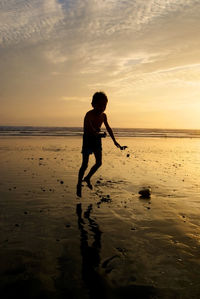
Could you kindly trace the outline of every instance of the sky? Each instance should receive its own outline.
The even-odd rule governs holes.
[[[200,129],[199,115],[200,111],[200,4],[200,0],[19,0],[0,0],[0,125],[73,126],[82,126],[84,114],[92,108],[91,103],[92,95],[97,91],[103,91],[107,94],[109,102],[106,111],[110,127],[147,128],[169,128]]]

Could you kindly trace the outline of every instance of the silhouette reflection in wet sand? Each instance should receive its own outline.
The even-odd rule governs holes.
[[[137,299],[142,298],[140,299],[160,298],[160,296],[156,296],[156,289],[151,286],[135,285],[131,285],[119,287],[113,287],[108,281],[104,275],[101,268],[105,268],[110,261],[117,256],[114,256],[105,261],[101,264],[100,254],[101,248],[101,237],[102,233],[96,221],[90,217],[92,210],[92,204],[89,205],[87,209],[84,213],[84,219],[82,215],[82,206],[80,202],[76,207],[76,211],[78,218],[78,227],[80,231],[80,249],[82,257],[82,278],[89,292],[89,299],[100,299],[98,298],[109,299],[120,299],[124,298],[128,299],[132,298]],[[88,221],[89,227],[93,233],[94,240],[90,246],[89,241],[88,233],[85,227],[86,225],[84,220]],[[105,270],[105,276],[106,274],[106,268]]]
[[[90,214],[92,210],[92,205],[89,205],[87,209],[84,214],[84,218],[88,220],[90,228],[94,235],[94,241],[91,246],[88,243],[88,233],[84,226],[84,221],[82,217],[82,207],[80,202],[77,206],[78,225],[80,232],[80,247],[82,258],[82,277],[85,284],[89,290],[89,298],[106,298],[105,293],[104,287],[102,279],[97,270],[100,264],[101,235],[102,234],[97,223],[91,218],[90,219]]]

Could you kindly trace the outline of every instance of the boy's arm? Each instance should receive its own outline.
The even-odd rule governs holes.
[[[106,114],[105,113],[104,122],[105,126],[108,132],[114,143],[117,147],[121,148],[120,144],[116,141],[114,134],[111,128],[108,123]]]

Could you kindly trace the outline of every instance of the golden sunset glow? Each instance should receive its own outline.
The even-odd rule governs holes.
[[[91,97],[96,90],[103,90],[107,95],[109,100],[107,114],[112,127],[172,128],[199,129],[200,97],[200,37],[199,33],[200,23],[200,2],[196,0],[123,0],[60,0],[10,1],[0,0],[0,67],[1,71],[0,86],[0,125],[76,126],[82,126],[84,114],[90,109]]]

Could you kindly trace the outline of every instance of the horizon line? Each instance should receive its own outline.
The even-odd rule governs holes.
[[[196,130],[196,131],[200,130],[200,128],[170,128],[164,127],[166,128],[156,127],[112,127],[112,129],[132,129],[155,130]],[[84,127],[80,126],[59,126],[41,125],[1,125],[0,123],[0,127],[18,127],[35,128],[80,128],[82,129]]]

